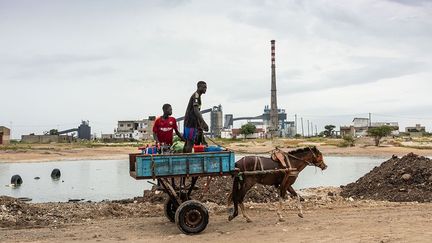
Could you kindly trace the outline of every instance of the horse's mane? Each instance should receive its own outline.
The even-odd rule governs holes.
[[[313,147],[307,147],[301,148],[294,150],[288,152],[288,153],[293,155],[294,154],[306,152],[310,151],[310,149],[315,152],[319,152],[315,146],[311,146]]]

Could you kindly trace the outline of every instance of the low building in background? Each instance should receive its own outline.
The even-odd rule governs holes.
[[[232,139],[230,138],[237,139],[245,138],[244,134],[242,134],[240,133],[241,129],[239,128],[234,128],[232,129],[223,129],[221,132],[221,138],[225,138]],[[256,128],[255,133],[247,135],[246,138],[250,139],[261,138],[265,138],[266,135],[265,130],[266,129],[260,128]]]
[[[152,131],[155,119],[155,117],[151,115],[148,119],[136,120],[126,120],[118,121],[117,129],[116,129],[114,134],[114,138],[119,139],[124,139],[145,140],[152,139],[152,135],[153,133]]]
[[[2,126],[0,126],[0,145],[5,144],[9,144],[10,142],[10,129],[6,127]]]
[[[393,129],[391,133],[391,135],[395,136],[399,135],[399,127],[398,122],[373,122],[372,124],[371,122],[371,127],[375,127],[388,126],[392,128]]]
[[[21,142],[26,143],[70,143],[76,141],[76,138],[72,136],[68,135],[37,135],[31,134],[29,135],[22,135],[21,138]]]
[[[426,133],[426,131],[425,126],[421,126],[421,124],[416,124],[415,127],[407,127],[405,128],[405,132],[409,134],[409,136],[415,137],[422,136]]]
[[[354,137],[361,137],[366,136],[369,134],[367,132],[370,127],[390,126],[393,129],[391,135],[395,136],[399,135],[399,127],[398,122],[376,122],[370,123],[368,118],[354,118],[351,125],[347,126],[340,126],[340,134],[342,137],[348,135]]]

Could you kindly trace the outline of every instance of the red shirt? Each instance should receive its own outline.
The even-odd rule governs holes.
[[[157,134],[156,135],[160,143],[164,143],[170,145],[172,145],[173,141],[173,133],[174,129],[178,129],[177,126],[176,119],[173,117],[169,117],[165,120],[162,116],[160,117],[159,117],[155,120],[153,128],[153,132]]]

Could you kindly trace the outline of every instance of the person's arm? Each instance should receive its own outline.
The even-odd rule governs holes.
[[[205,131],[208,131],[209,129],[207,124],[204,120],[200,111],[198,107],[198,104],[194,104],[194,113],[195,115],[198,119],[198,123],[200,127],[201,128]]]
[[[158,142],[159,144],[159,140],[156,133],[154,131],[153,133],[153,137],[157,144]]]
[[[186,141],[182,135],[178,130],[177,128],[174,128],[176,134],[181,140],[181,141],[185,142]]]
[[[158,142],[159,144],[159,140],[157,136],[158,127],[158,123],[159,119],[156,119],[153,126],[153,137],[157,144]]]

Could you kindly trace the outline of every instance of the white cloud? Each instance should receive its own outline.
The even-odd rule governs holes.
[[[279,107],[286,108],[290,119],[296,113],[310,119],[323,126],[328,122],[344,124],[352,120],[352,115],[373,113],[399,117],[407,123],[417,122],[402,117],[432,117],[427,91],[431,89],[432,17],[432,5],[426,1],[349,1],[281,1],[244,1],[129,1],[125,4],[117,1],[37,1],[0,1],[0,91],[0,103],[4,104],[0,114],[0,124],[15,123],[15,137],[23,133],[42,132],[54,124],[67,127],[73,124],[79,125],[81,119],[89,120],[94,132],[111,132],[117,120],[141,118],[161,113],[161,105],[168,102],[173,105],[175,116],[183,116],[188,98],[195,89],[196,81],[205,79],[209,85],[208,93],[203,96],[204,107],[222,104],[225,113],[233,113],[237,116],[258,116],[270,99],[270,39],[276,39],[276,57]],[[432,128],[431,121],[419,119],[419,123],[426,123],[428,130]]]

